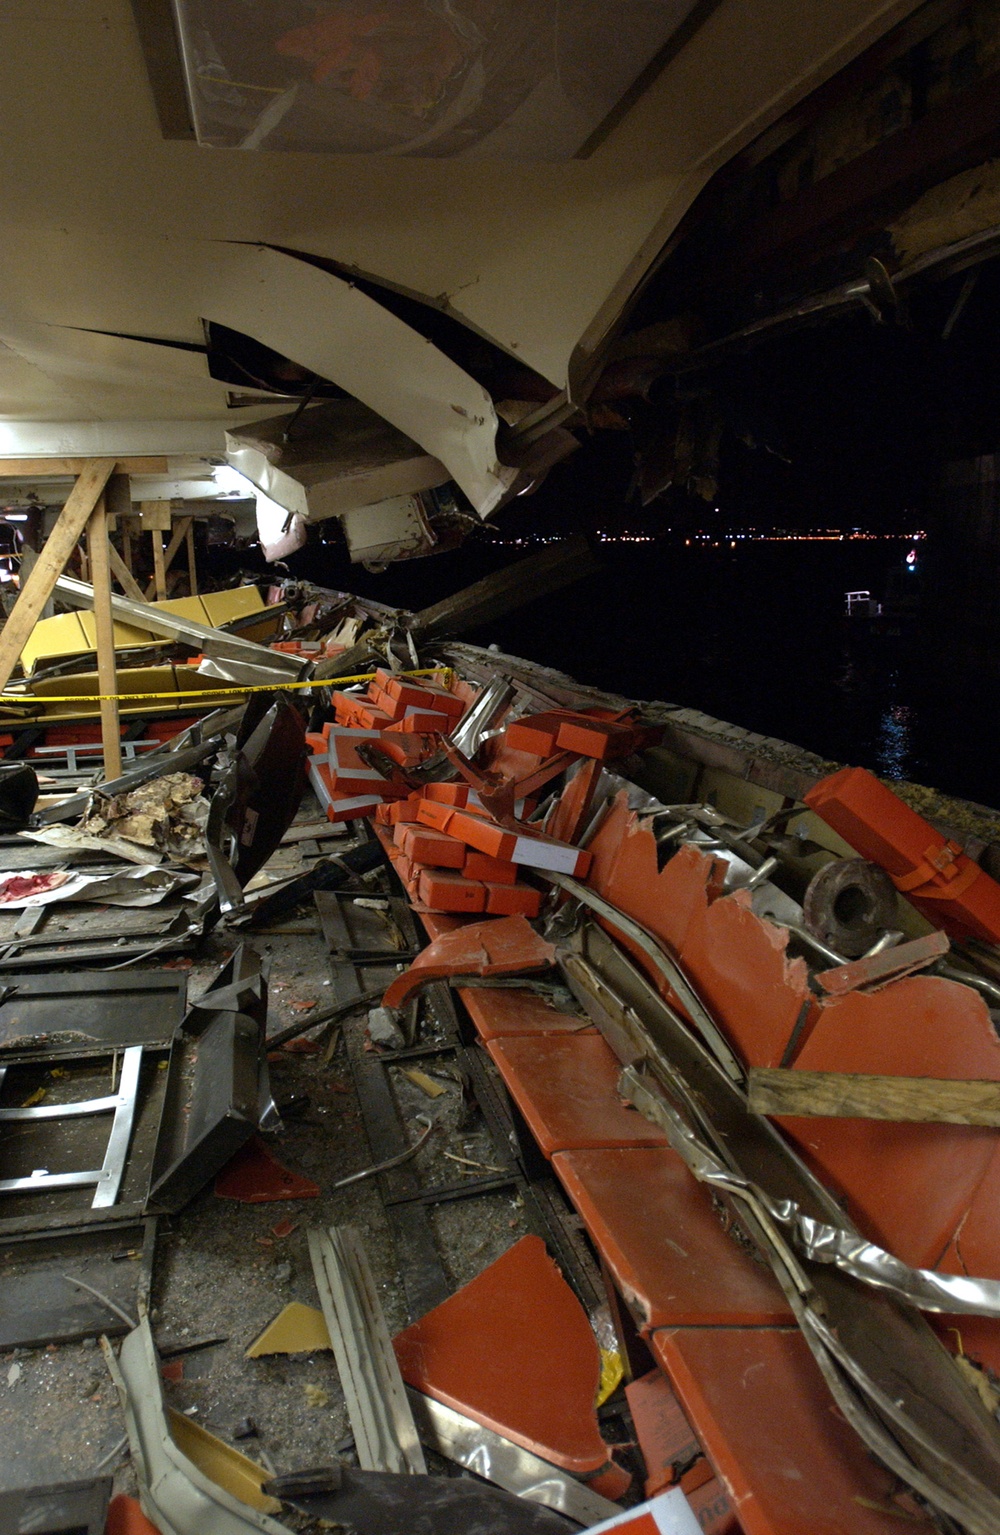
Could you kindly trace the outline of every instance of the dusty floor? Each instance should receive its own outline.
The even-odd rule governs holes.
[[[216,1197],[210,1184],[178,1215],[159,1222],[152,1300],[153,1331],[161,1347],[219,1338],[214,1346],[183,1356],[183,1378],[165,1383],[167,1401],[279,1474],[326,1462],[349,1446],[349,1428],[332,1353],[246,1360],[244,1349],[288,1301],[318,1304],[305,1235],[309,1227],[350,1224],[361,1230],[391,1332],[409,1321],[394,1245],[375,1181],[329,1193],[332,1182],[373,1162],[345,1052],[349,1040],[361,1045],[365,1019],[362,1011],[349,1021],[331,1062],[296,1045],[278,1052],[271,1065],[273,1093],[279,1104],[293,1098],[297,1109],[269,1143],[281,1161],[314,1180],[322,1191],[317,1199],[250,1205]],[[135,1491],[119,1403],[96,1341],[0,1354],[0,1488],[74,1479],[112,1468],[116,1491]],[[421,1184],[449,1182],[494,1165],[496,1154],[478,1111],[464,1108],[461,1087],[444,1055],[415,1062],[446,1089],[432,1100],[392,1067],[389,1076],[411,1142],[420,1133],[417,1114],[431,1116],[441,1127],[414,1160]],[[314,1003],[317,1013],[330,1005],[330,962],[312,901],[282,922],[296,932],[251,936],[252,948],[270,963],[268,1033],[306,1018],[302,1004]],[[519,1195],[508,1189],[434,1207],[431,1222],[449,1282],[457,1288],[502,1254],[527,1228]],[[233,936],[217,930],[189,971],[189,994],[195,997],[233,945]],[[300,867],[299,849],[280,849],[273,869]],[[273,1234],[286,1218],[296,1224],[288,1236]],[[298,819],[317,819],[317,807],[305,805]]]

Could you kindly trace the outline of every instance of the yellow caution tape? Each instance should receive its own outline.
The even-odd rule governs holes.
[[[374,680],[376,672],[323,679],[250,685],[209,687],[195,690],[175,690],[167,692],[56,695],[19,693],[15,694],[0,693],[0,705],[41,706],[56,702],[89,703],[114,700],[125,701],[191,698],[207,699],[220,695],[240,695],[263,691],[279,691],[325,687],[338,688],[343,685]],[[394,675],[417,677],[442,674],[450,678],[451,668],[435,667],[404,671]]]

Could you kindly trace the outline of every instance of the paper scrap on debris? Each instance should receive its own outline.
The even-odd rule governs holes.
[[[50,878],[52,871],[21,870],[0,883],[0,908],[21,909],[68,901],[97,902],[114,906],[138,907],[156,904],[169,895],[198,883],[198,875],[171,870],[154,865],[142,865],[109,875],[71,871],[55,885]],[[44,887],[31,894],[3,894],[5,886],[17,891],[34,880]]]

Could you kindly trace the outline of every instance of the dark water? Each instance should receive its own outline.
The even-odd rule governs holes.
[[[734,550],[697,548],[664,539],[654,544],[599,544],[600,573],[467,638],[557,667],[586,682],[638,698],[667,700],[800,745],[828,758],[868,767],[883,776],[907,778],[990,805],[1000,806],[1000,763],[996,747],[994,686],[955,670],[919,616],[894,635],[843,618],[846,590],[869,589],[880,599],[886,592],[890,567],[900,564],[911,544],[901,541],[745,542]],[[322,550],[308,552],[310,579],[417,609],[532,551],[470,543],[453,554],[398,564],[376,577]],[[920,544],[920,565],[933,568],[934,545]]]
[[[898,542],[747,543],[732,551],[665,546],[604,545],[600,575],[517,614],[478,638],[566,670],[579,679],[635,697],[665,699],[792,742],[832,759],[868,767],[882,776],[908,778],[990,805],[1000,805],[1000,764],[997,757],[992,688],[953,670],[918,615],[895,634],[843,617],[846,590],[868,588],[879,598],[885,593],[891,565],[899,565],[911,544]],[[921,562],[934,558],[921,545]]]

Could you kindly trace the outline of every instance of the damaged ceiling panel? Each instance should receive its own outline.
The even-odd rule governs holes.
[[[409,76],[388,67],[384,32],[348,46],[345,70],[328,69],[338,50],[304,58],[298,44],[275,58],[302,81],[283,122],[324,91],[354,119],[392,118],[388,142],[328,140],[336,154],[234,153],[173,140],[185,132],[184,81],[176,60],[147,66],[135,21],[170,10],[149,0],[81,0],[69,9],[53,0],[10,0],[0,15],[0,84],[9,107],[0,130],[4,163],[20,170],[5,192],[0,340],[12,355],[0,375],[0,444],[9,452],[99,452],[99,423],[133,424],[130,443],[118,436],[110,451],[221,451],[227,387],[200,372],[204,359],[175,345],[202,346],[202,318],[229,323],[338,383],[443,461],[482,514],[499,498],[491,407],[421,341],[421,371],[399,410],[373,384],[372,354],[381,344],[397,345],[357,291],[338,301],[329,275],[259,281],[251,274],[293,259],[253,252],[258,243],[309,253],[434,305],[562,388],[591,374],[596,353],[696,194],[715,170],[765,127],[915,7],[907,0],[841,0],[808,8],[780,0],[764,14],[735,0],[703,5],[630,6],[636,21],[606,45],[604,18],[579,5],[562,9],[558,82],[544,51],[550,7],[515,7],[517,22],[500,27],[504,7],[465,4],[420,13],[420,27],[438,27],[419,99]],[[518,27],[535,62],[526,83],[508,91],[491,38],[513,45]],[[242,55],[252,62],[269,43],[263,24],[251,20]],[[277,104],[284,85],[261,75],[243,82]],[[321,322],[336,315],[340,350],[334,366]],[[394,26],[416,26],[415,7],[393,8]],[[164,133],[156,108],[173,91],[174,111]],[[541,151],[579,156],[568,161],[523,159]],[[475,142],[458,153],[454,137],[465,125]],[[305,334],[288,333],[289,301]],[[441,77],[445,43],[454,67]]]

